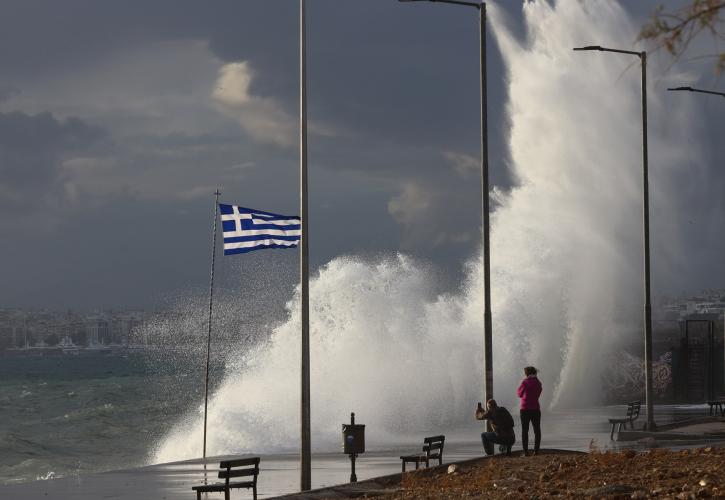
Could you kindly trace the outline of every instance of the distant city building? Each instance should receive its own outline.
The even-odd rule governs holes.
[[[78,313],[73,311],[24,310],[18,309],[0,309],[0,350],[32,348],[49,348],[57,346],[61,348],[112,346],[128,346],[133,334],[145,321],[145,313],[141,311],[102,312],[89,314]]]

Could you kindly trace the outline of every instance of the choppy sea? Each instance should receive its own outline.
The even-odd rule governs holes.
[[[79,355],[0,357],[0,484],[28,481],[138,466],[147,463],[155,445],[177,418],[203,402],[203,372],[201,367],[162,359],[150,353],[133,353],[121,355],[83,353]]]

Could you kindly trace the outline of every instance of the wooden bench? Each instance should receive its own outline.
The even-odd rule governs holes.
[[[424,444],[422,449],[423,453],[401,456],[399,457],[402,461],[402,472],[406,472],[406,463],[415,463],[416,470],[418,469],[421,462],[425,463],[426,467],[429,467],[431,460],[438,460],[438,464],[442,465],[442,458],[445,436],[439,435],[424,438]]]
[[[625,418],[608,419],[611,426],[610,439],[614,439],[613,434],[614,436],[615,426],[618,426],[617,432],[621,431],[623,424],[625,429],[628,422],[633,430],[634,426],[633,422],[639,417],[641,407],[641,403],[642,402],[638,401],[627,403],[627,410]]]
[[[725,400],[713,400],[706,403],[709,405],[709,413],[712,417],[714,411],[715,416],[717,416],[719,410],[720,416],[725,416],[723,409],[723,405],[725,405]]]
[[[218,478],[226,479],[224,483],[218,483],[195,486],[191,489],[197,492],[197,500],[201,500],[201,493],[214,492],[224,492],[225,500],[230,500],[230,490],[234,488],[253,488],[253,499],[257,500],[257,479],[259,472],[260,457],[251,457],[249,458],[226,460],[220,462],[220,469],[218,472]],[[230,482],[230,478],[243,477],[248,476],[253,476],[252,480],[248,481],[234,482]]]

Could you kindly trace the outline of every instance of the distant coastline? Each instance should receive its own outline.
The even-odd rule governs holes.
[[[152,347],[137,345],[131,345],[127,346],[119,345],[74,346],[65,346],[58,345],[54,346],[41,346],[17,347],[0,349],[0,357],[44,357],[73,356],[123,356],[131,353],[142,352],[153,350]]]

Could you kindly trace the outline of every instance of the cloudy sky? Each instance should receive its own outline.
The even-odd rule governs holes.
[[[162,296],[207,287],[213,191],[220,187],[223,201],[288,214],[297,213],[298,10],[296,0],[100,2],[89,0],[5,0],[0,25],[0,306],[88,308],[148,306]],[[309,0],[308,9],[309,156],[311,261],[314,268],[341,254],[376,255],[402,251],[430,263],[441,272],[443,288],[458,282],[464,261],[474,254],[480,241],[478,22],[474,9],[424,3],[403,5],[393,0]],[[514,183],[507,172],[506,73],[493,39],[489,39],[489,110],[491,181],[501,190]],[[718,111],[713,101],[697,103],[703,122],[705,157],[714,160],[709,185],[725,190],[721,169],[724,106]],[[725,253],[725,234],[708,261],[680,284],[682,291],[725,284],[725,266],[716,260]],[[721,202],[705,195],[693,215],[693,238],[722,227]],[[297,259],[294,250],[252,253],[242,265],[292,269]],[[720,88],[708,62],[680,62],[693,77],[686,84]],[[625,2],[639,25],[661,1]],[[515,26],[521,21],[521,1],[498,2]],[[635,47],[635,40],[622,40],[622,48]],[[227,274],[239,269],[224,263]]]

